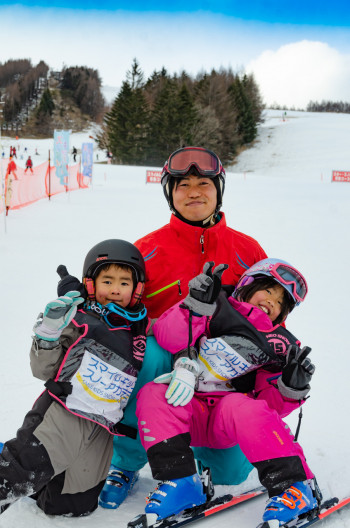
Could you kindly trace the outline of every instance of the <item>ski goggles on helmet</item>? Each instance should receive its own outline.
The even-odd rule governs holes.
[[[187,174],[193,166],[201,176],[211,178],[217,176],[222,173],[225,174],[225,173],[220,160],[217,155],[213,152],[204,148],[198,147],[185,147],[178,150],[171,154],[163,170],[164,175],[167,173],[173,176],[182,176]]]
[[[285,262],[274,259],[265,259],[255,264],[244,274],[237,287],[244,285],[244,278],[251,277],[258,275],[265,275],[273,277],[278,283],[288,291],[296,303],[298,304],[304,300],[307,294],[308,290],[306,281],[302,274],[292,266]]]
[[[281,264],[276,264],[272,267],[271,272],[272,276],[283,286],[287,287],[295,301],[299,303],[304,300],[308,291],[307,283],[305,279],[296,269],[291,266],[280,263]]]
[[[86,309],[94,312],[104,319],[104,320],[111,328],[124,327],[129,327],[131,323],[133,323],[142,320],[146,316],[147,312],[146,308],[143,305],[138,309],[134,311],[128,310],[122,307],[115,303],[109,303],[104,306],[97,302],[88,305]]]

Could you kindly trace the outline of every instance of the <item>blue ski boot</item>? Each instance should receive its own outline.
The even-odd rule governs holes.
[[[203,484],[197,472],[194,475],[182,478],[160,482],[154,492],[150,494],[148,503],[145,509],[148,518],[150,513],[154,515],[154,520],[159,520],[176,514],[188,508],[201,505],[207,501],[207,496],[203,489]]]
[[[263,521],[265,521],[262,525],[263,528],[278,528],[282,525],[316,508],[318,503],[309,484],[306,480],[305,482],[297,482],[295,483],[282,493],[269,499],[263,515]]]
[[[104,508],[109,509],[117,509],[124,501],[138,479],[139,475],[139,471],[129,471],[118,468],[112,464],[110,467],[106,481],[99,497],[99,505]]]
[[[0,442],[0,452],[1,454],[4,444]]]

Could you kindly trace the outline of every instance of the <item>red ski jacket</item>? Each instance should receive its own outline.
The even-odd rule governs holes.
[[[12,160],[10,160],[10,161],[7,168],[7,174],[15,173],[13,172],[16,171],[17,167],[14,161]]]
[[[268,257],[256,240],[227,226],[224,213],[220,212],[221,218],[219,222],[212,227],[206,228],[192,226],[180,220],[173,214],[170,219],[170,223],[136,241],[135,245],[140,251],[145,259],[146,269],[146,280],[143,301],[151,318],[159,317],[163,312],[188,295],[188,282],[202,271],[204,263],[208,261],[214,261],[216,265],[226,262],[230,267],[223,273],[222,280],[223,285],[235,285],[244,271],[258,261]]]

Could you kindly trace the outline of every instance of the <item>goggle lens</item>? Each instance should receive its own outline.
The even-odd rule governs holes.
[[[271,271],[275,277],[283,283],[288,285],[292,285],[293,291],[294,296],[297,301],[303,301],[305,298],[308,290],[306,282],[302,275],[298,273],[295,269],[286,266],[282,264],[278,264],[280,265],[275,266]]]
[[[169,158],[168,167],[169,173],[173,173],[186,174],[192,165],[196,167],[200,174],[204,175],[207,174],[212,176],[220,173],[220,163],[217,156],[209,151],[195,148],[187,148],[176,152]]]

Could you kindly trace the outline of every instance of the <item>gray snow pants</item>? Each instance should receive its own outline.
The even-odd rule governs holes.
[[[69,478],[69,467],[65,470],[64,462],[58,445],[57,451],[51,447],[51,441],[55,442],[55,437],[50,438],[47,425],[58,416],[63,413],[64,419],[66,414],[68,419],[67,428],[78,419],[65,410],[58,403],[54,402],[48,393],[44,392],[35,403],[32,410],[28,412],[21,427],[18,431],[15,438],[6,442],[0,457],[0,513],[11,503],[24,496],[30,496],[37,501],[38,506],[46,513],[52,515],[70,514],[74,516],[87,515],[97,508],[99,494],[103,487],[108,470],[112,453],[112,437],[102,427],[89,423],[87,429],[93,431],[95,435],[90,442],[93,448],[94,439],[102,437],[99,443],[102,452],[106,451],[102,466],[95,472],[94,463],[90,464],[89,441],[79,459],[80,452],[70,449],[71,453],[67,453],[67,464],[74,465],[68,457],[75,458],[78,462],[77,471],[70,471],[74,475]],[[91,464],[91,474],[84,486],[84,482],[74,482],[75,474],[83,473],[82,468],[83,464],[87,474]],[[62,440],[58,437],[56,441],[60,444]],[[81,493],[77,487],[81,483]],[[74,491],[69,490],[71,486],[75,487]],[[68,486],[67,483],[66,473],[68,473]],[[67,487],[69,492],[64,492]],[[63,433],[63,436],[70,436]],[[108,444],[110,448],[108,453]]]

